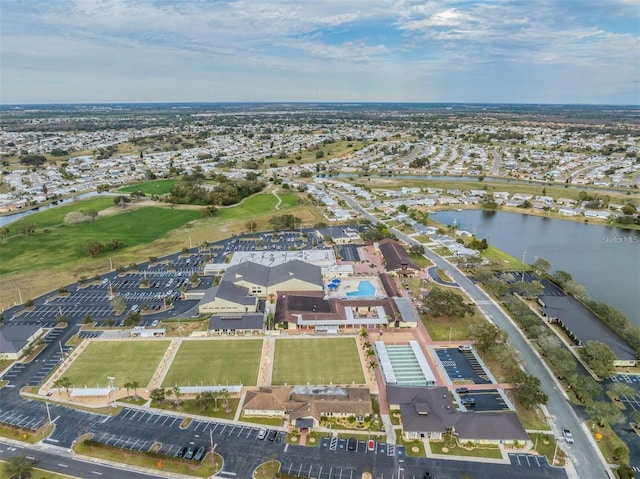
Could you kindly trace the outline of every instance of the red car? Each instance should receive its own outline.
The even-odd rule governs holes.
[[[373,440],[368,440],[367,445],[368,451],[374,451],[375,449],[375,441]]]

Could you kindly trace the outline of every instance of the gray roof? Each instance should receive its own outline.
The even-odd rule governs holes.
[[[544,295],[539,298],[544,303],[543,312],[549,317],[558,319],[584,344],[589,341],[598,341],[608,345],[618,360],[635,360],[635,353],[632,347],[572,296],[564,296]]]
[[[515,412],[511,411],[505,411],[501,412],[478,412],[460,413],[465,415],[455,424],[455,430],[458,434],[461,441],[472,440],[499,440],[503,439],[512,440],[526,441],[530,439],[526,431],[520,422]],[[467,417],[471,420],[461,420]]]
[[[214,315],[210,317],[208,329],[211,331],[216,330],[262,330],[264,323],[264,314],[245,314],[243,315]]]
[[[442,433],[449,429],[454,428],[461,440],[528,440],[529,436],[514,412],[462,412],[456,409],[451,399],[450,393],[446,387],[427,388],[421,387],[409,387],[387,386],[387,397],[389,405],[400,406],[402,425],[404,431],[421,433],[436,432]]]
[[[320,286],[323,284],[322,280],[321,267],[299,260],[292,260],[271,267],[249,261],[228,268],[223,278],[224,281],[236,282],[243,279],[251,283],[261,285],[265,287],[274,286],[294,278]]]
[[[26,324],[5,324],[0,327],[0,353],[17,353],[27,344],[27,340],[42,328],[40,325]]]
[[[256,304],[257,298],[248,294],[248,289],[242,286],[236,285],[228,281],[223,280],[216,286],[207,290],[200,302],[200,304],[208,303],[218,298],[224,299],[235,303],[249,306]]]

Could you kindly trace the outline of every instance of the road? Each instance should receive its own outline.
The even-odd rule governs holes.
[[[490,320],[508,334],[510,344],[521,354],[526,371],[541,380],[541,387],[548,396],[547,409],[551,417],[550,421],[556,437],[561,437],[561,430],[566,427],[572,431],[575,439],[574,444],[563,443],[562,445],[580,478],[599,478],[612,477],[599,450],[581,421],[557,384],[555,378],[520,331],[514,324],[509,317],[491,298],[456,267],[428,248],[425,248],[425,256],[437,266],[446,272],[462,289],[486,316]],[[380,222],[377,218],[362,208],[356,201],[336,190],[331,191],[342,198],[353,208],[374,223]],[[408,244],[422,244],[397,229],[392,229],[393,233],[401,240]]]
[[[157,477],[157,474],[148,474],[101,464],[80,459],[69,456],[65,451],[62,456],[60,451],[50,451],[40,446],[20,446],[0,441],[0,460],[6,460],[15,455],[24,455],[29,458],[37,460],[36,468],[85,479],[89,478],[122,479],[148,479],[151,477]]]
[[[494,159],[494,162],[491,173],[492,175],[496,176],[498,175],[501,164],[501,157],[498,151],[494,149],[491,152]]]

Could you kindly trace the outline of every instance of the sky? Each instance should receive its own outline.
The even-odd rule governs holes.
[[[211,102],[417,102],[640,104],[640,0],[183,0],[0,0],[0,103]]]

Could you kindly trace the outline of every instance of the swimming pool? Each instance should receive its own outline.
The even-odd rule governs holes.
[[[346,295],[348,297],[373,296],[374,296],[376,291],[376,287],[370,282],[366,280],[363,280],[358,283],[358,289],[355,291],[347,292]]]

